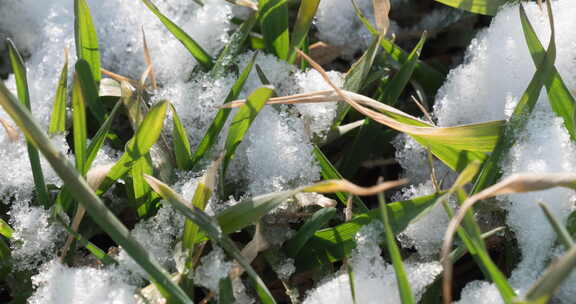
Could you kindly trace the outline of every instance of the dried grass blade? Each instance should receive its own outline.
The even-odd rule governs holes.
[[[153,63],[149,50],[144,30],[143,26],[142,29],[142,36],[143,44],[144,58],[148,68],[150,69],[149,75],[152,86],[153,89],[157,89],[157,83],[154,71],[153,70]]]
[[[390,7],[390,0],[373,0],[372,3],[373,3],[374,13],[376,23],[376,27],[379,33],[383,36],[387,33],[390,23],[389,17]]]
[[[331,193],[338,192],[347,192],[355,195],[364,196],[374,195],[395,187],[408,183],[406,179],[400,179],[402,180],[384,182],[370,187],[362,187],[354,184],[346,180],[328,180],[320,182],[310,186],[304,187],[302,191],[305,192]]]
[[[18,131],[5,120],[0,118],[0,123],[6,131],[7,135],[11,141],[15,141],[18,140],[19,136],[19,135]]]

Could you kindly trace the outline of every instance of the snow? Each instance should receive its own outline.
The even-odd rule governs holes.
[[[437,258],[444,238],[444,234],[448,223],[448,218],[442,204],[436,204],[428,213],[409,225],[399,236],[401,243],[407,247],[412,247],[416,249],[420,255],[430,258]],[[412,199],[418,197],[432,194],[435,192],[431,181],[415,186],[414,185],[404,188],[401,194],[396,196],[395,201]]]
[[[383,229],[382,222],[375,221],[360,228],[356,236],[357,247],[350,257],[349,264],[354,274],[356,303],[382,303],[382,299],[387,299],[385,303],[401,303],[398,292],[395,274],[392,265],[386,263],[381,256],[381,250],[379,246]],[[343,303],[353,303],[348,272],[344,271],[322,283],[306,297],[303,304]],[[434,281],[435,277],[441,272],[441,266],[438,262],[422,263],[411,263],[405,263],[410,285],[417,301],[421,297],[425,287]]]
[[[312,134],[323,140],[332,125],[337,114],[338,107],[338,103],[310,103],[308,104],[297,104],[296,108],[303,117],[305,124]],[[309,70],[305,72],[299,72],[294,75],[296,82],[296,90],[295,94],[311,92],[332,89],[316,70]],[[338,87],[342,87],[345,79],[341,73],[334,71],[329,71],[328,75],[331,81]]]
[[[504,303],[495,285],[491,283],[484,281],[475,281],[468,283],[462,291],[461,298],[456,304],[497,304]]]
[[[9,212],[10,218],[9,223],[14,230],[13,237],[11,240],[12,258],[14,259],[16,268],[20,270],[31,270],[35,269],[42,263],[55,257],[59,248],[57,244],[64,239],[65,232],[60,225],[51,221],[50,216],[50,212],[41,207],[31,206],[29,201],[24,200],[20,200],[13,203]]]
[[[57,259],[43,265],[38,275],[32,277],[33,285],[37,288],[35,292],[27,302],[31,304],[46,304],[67,303],[90,304],[104,303],[115,304],[127,304],[136,303],[134,296],[136,288],[122,281],[119,274],[112,269],[98,269],[89,267],[71,268],[61,264]]]
[[[208,254],[201,258],[200,264],[196,270],[194,277],[194,282],[209,289],[218,295],[219,289],[219,283],[221,279],[226,278],[234,265],[233,262],[226,261],[226,257],[223,251],[220,247],[216,247]]]
[[[320,170],[312,153],[313,149],[309,138],[305,135],[303,121],[285,111],[278,111],[272,107],[264,107],[254,121],[250,130],[245,136],[244,140],[239,146],[235,161],[244,168],[243,175],[248,181],[247,192],[253,195],[257,195],[289,189],[312,183],[320,178]]]
[[[176,241],[181,237],[184,225],[184,217],[178,213],[170,206],[164,206],[160,208],[155,216],[137,223],[131,232],[131,236],[144,247],[150,256],[160,263],[166,269],[173,270],[177,267],[174,258],[174,249]],[[139,276],[143,278],[148,278],[144,271],[124,250],[121,250],[117,259],[123,269],[129,270],[133,275],[132,277],[136,283]]]
[[[320,1],[319,7],[316,15],[315,24],[318,29],[318,36],[320,40],[336,46],[341,47],[347,56],[353,56],[355,52],[367,48],[372,38],[372,36],[356,15],[351,1],[347,0],[333,0],[331,1]],[[372,4],[370,0],[361,0],[357,3],[365,16],[374,24],[374,17]]]

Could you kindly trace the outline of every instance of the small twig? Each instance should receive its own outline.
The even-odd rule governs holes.
[[[434,125],[433,119],[432,118],[427,109],[412,95],[410,96],[413,101],[419,108],[422,112],[428,121],[433,125]]]

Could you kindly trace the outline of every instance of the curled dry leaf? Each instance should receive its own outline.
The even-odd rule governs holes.
[[[376,26],[379,33],[382,36],[386,35],[389,27],[390,21],[389,22],[390,0],[373,0],[374,16],[375,16]]]
[[[557,187],[562,187],[576,189],[576,174],[570,173],[544,173],[534,174],[515,174],[488,188],[468,198],[462,205],[454,217],[450,221],[445,234],[442,250],[442,260],[444,271],[443,290],[450,293],[452,277],[452,265],[451,261],[448,257],[451,249],[455,233],[463,219],[467,211],[471,209],[473,205],[479,201],[498,196],[507,194],[539,191]]]
[[[4,128],[6,132],[8,137],[11,141],[15,141],[19,138],[19,134],[15,128],[6,121],[0,118],[0,123]]]

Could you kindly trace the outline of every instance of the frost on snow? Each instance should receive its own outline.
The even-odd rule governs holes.
[[[381,250],[379,246],[383,229],[382,222],[375,221],[362,227],[356,236],[357,247],[352,253],[349,264],[354,274],[356,303],[382,303],[382,299],[387,299],[386,303],[401,303],[398,291],[395,274],[392,265],[386,263],[381,256]],[[329,279],[320,285],[307,296],[303,304],[342,303],[353,303],[348,272],[344,271],[335,277]],[[410,285],[418,301],[426,286],[433,282],[436,277],[440,273],[442,268],[438,262],[430,263],[409,263],[405,265]]]

